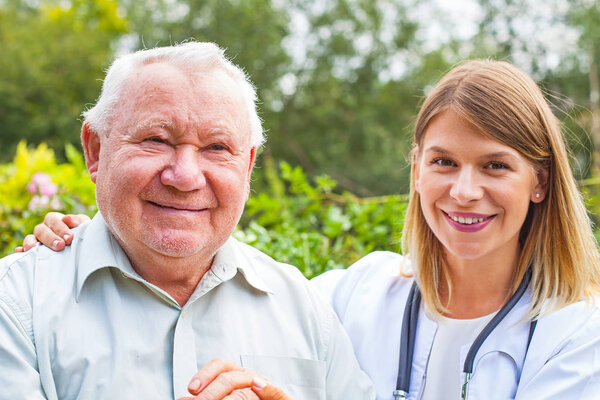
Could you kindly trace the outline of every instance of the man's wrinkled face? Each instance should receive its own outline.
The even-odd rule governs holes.
[[[126,83],[112,121],[109,135],[99,139],[99,157],[96,174],[91,167],[90,173],[97,186],[97,204],[109,227],[128,254],[133,251],[175,257],[211,257],[232,233],[240,217],[249,192],[249,182],[256,149],[250,146],[250,126],[248,112],[237,84],[223,71],[211,71],[191,74],[165,63],[153,63],[141,67]]]

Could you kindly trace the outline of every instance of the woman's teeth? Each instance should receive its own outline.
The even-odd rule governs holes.
[[[478,217],[474,218],[469,217],[465,218],[457,216],[451,215],[449,215],[450,218],[459,223],[469,225],[469,224],[478,223],[483,221],[487,218],[482,218]]]

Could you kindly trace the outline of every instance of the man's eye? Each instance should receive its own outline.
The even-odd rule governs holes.
[[[163,139],[159,137],[151,137],[146,139],[146,141],[148,141],[156,143],[163,143],[167,142]]]
[[[209,146],[210,151],[211,150],[218,151],[222,151],[228,149],[223,144],[217,143],[219,144],[213,144]]]

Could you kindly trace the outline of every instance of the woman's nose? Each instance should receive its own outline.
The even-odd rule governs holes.
[[[450,191],[450,196],[456,200],[460,204],[466,204],[472,201],[482,199],[484,191],[477,179],[477,173],[475,169],[470,167],[463,167],[455,174]]]

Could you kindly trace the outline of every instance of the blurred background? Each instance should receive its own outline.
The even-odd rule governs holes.
[[[308,276],[327,268],[344,266],[368,250],[397,248],[409,172],[407,161],[413,120],[427,91],[453,64],[472,57],[509,60],[533,76],[543,88],[563,124],[572,150],[572,165],[594,222],[598,213],[597,184],[600,179],[600,0],[587,0],[193,0],[0,0],[0,255],[7,254],[40,217],[50,209],[94,213],[93,190],[82,164],[79,143],[80,113],[97,98],[105,70],[116,55],[142,48],[168,45],[190,39],[215,42],[252,77],[260,98],[260,112],[268,138],[255,170],[254,193],[238,232],[241,238],[295,264],[303,264]]]

